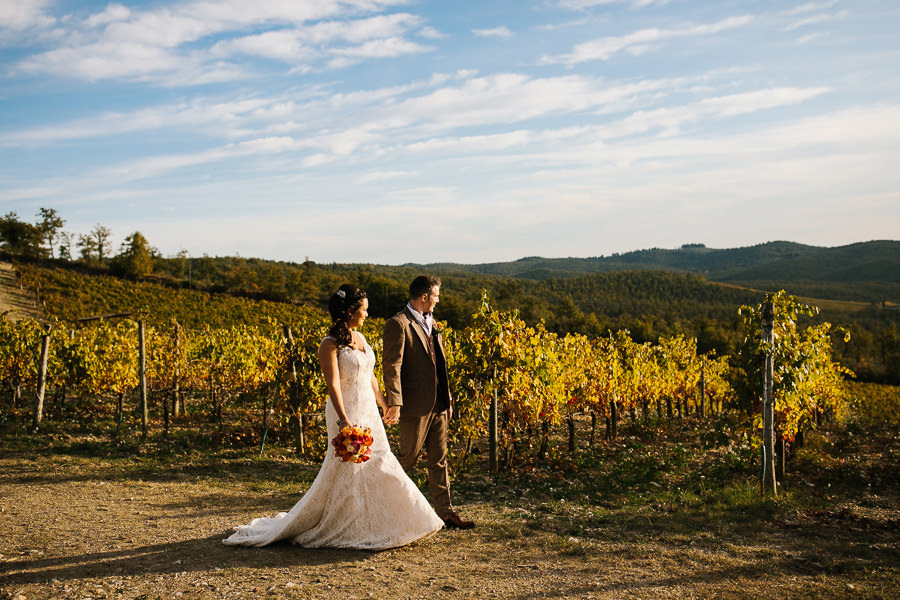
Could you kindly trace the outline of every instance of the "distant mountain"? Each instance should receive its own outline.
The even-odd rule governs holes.
[[[614,271],[661,270],[698,274],[710,280],[730,283],[757,289],[788,289],[791,293],[806,295],[811,289],[830,298],[871,302],[900,300],[900,241],[879,240],[836,247],[819,247],[784,241],[774,241],[750,247],[727,249],[713,249],[700,244],[690,244],[678,249],[651,249],[591,258],[556,258],[528,257],[511,262],[470,265],[451,263],[437,263],[417,266],[438,272],[488,274],[531,280],[565,279],[582,275]]]
[[[708,277],[713,273],[720,273],[807,255],[821,248],[788,242],[771,242],[747,248],[727,249],[712,249],[700,244],[690,244],[674,250],[656,248],[606,256],[586,258],[559,258],[527,257],[511,262],[468,265],[453,263],[434,263],[423,266],[435,270],[482,273],[527,279],[561,278],[591,273],[627,270],[671,270],[701,274]]]
[[[775,261],[764,262],[714,274],[712,278],[720,280],[764,280],[768,279],[845,282],[871,282],[875,281],[900,283],[900,242],[892,241],[873,241],[832,248],[819,248],[809,247],[809,251]]]

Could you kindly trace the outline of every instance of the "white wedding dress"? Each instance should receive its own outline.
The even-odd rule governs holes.
[[[263,546],[279,540],[289,539],[292,543],[309,548],[345,548],[379,550],[401,546],[431,535],[444,525],[426,499],[405,473],[390,449],[371,383],[376,356],[367,342],[364,351],[345,347],[339,348],[338,359],[341,393],[346,414],[352,424],[371,428],[374,441],[371,447],[372,458],[364,463],[343,462],[336,456],[330,442],[318,475],[309,489],[290,511],[255,519],[248,524],[235,527],[235,533],[223,541],[227,545]],[[325,409],[328,441],[338,434],[338,417],[329,397]]]

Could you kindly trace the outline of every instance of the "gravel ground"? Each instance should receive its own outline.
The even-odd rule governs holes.
[[[711,521],[708,527],[680,525],[667,510],[603,522],[576,535],[559,530],[559,522],[577,523],[579,516],[562,504],[529,506],[527,498],[512,502],[504,492],[492,492],[486,474],[461,477],[456,490],[462,515],[479,523],[475,531],[442,531],[430,539],[402,548],[380,552],[299,549],[285,542],[261,549],[225,547],[221,542],[233,525],[292,506],[317,470],[316,462],[283,457],[267,461],[246,458],[212,468],[183,459],[98,458],[49,451],[0,453],[0,600],[64,599],[363,598],[764,598],[900,598],[900,505],[896,498],[872,498],[833,510],[800,512],[747,529]]]

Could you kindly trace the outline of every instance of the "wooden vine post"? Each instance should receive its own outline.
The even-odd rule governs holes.
[[[774,363],[773,349],[774,335],[774,302],[765,302],[762,307],[762,330],[763,340],[766,350],[764,359],[763,396],[762,408],[763,412],[763,446],[762,477],[762,495],[777,496],[777,490],[775,472],[774,412],[774,399],[773,395],[774,383],[773,379]]]
[[[35,408],[33,418],[33,428],[37,429],[42,419],[42,414],[46,387],[47,373],[47,367],[50,343],[50,326],[48,326],[42,338],[40,362],[38,371],[37,388],[35,402]]]
[[[699,384],[699,407],[698,405],[699,415],[701,418],[705,417],[706,387],[706,379],[705,375],[706,361],[706,357],[702,355],[701,362]]]
[[[177,401],[178,375],[177,356],[178,352],[178,324],[175,322],[174,331],[173,347],[174,351],[173,356],[176,356],[176,361],[173,372],[172,391],[172,396],[171,400],[172,412],[174,412]],[[170,408],[169,399],[164,395],[162,399],[163,417],[163,433],[164,437],[168,437],[170,422]]]
[[[142,318],[138,323],[139,349],[139,379],[142,437],[145,440],[148,433],[148,395],[146,377],[146,358],[145,335],[145,322]]]
[[[174,335],[173,345],[174,349],[175,363],[173,378],[172,401],[172,417],[179,417],[182,413],[182,406],[180,384],[180,348],[181,328],[177,321],[174,325],[173,337]]]
[[[291,412],[289,420],[289,424],[295,438],[295,442],[296,446],[295,451],[298,455],[304,454],[306,450],[305,430],[304,415],[299,414],[300,403],[297,370],[295,358],[295,346],[291,328],[287,325],[283,325],[283,331],[286,342],[289,358],[287,366],[288,370],[289,386],[289,401]]]
[[[610,414],[609,421],[610,425],[609,432],[609,439],[617,439],[617,425],[619,417],[618,412],[618,404],[617,400],[618,398],[617,394],[613,394],[610,406]]]
[[[606,416],[606,439],[609,440],[616,439],[617,435],[618,407],[618,396],[617,392],[613,392],[610,397],[608,416]],[[615,368],[613,364],[610,364],[610,375],[611,379],[615,377]]]
[[[491,472],[498,472],[498,466],[498,394],[496,385],[497,375],[495,368],[494,377],[495,383],[491,399],[489,417],[489,467]]]

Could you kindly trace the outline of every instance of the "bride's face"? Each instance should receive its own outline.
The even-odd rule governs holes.
[[[351,328],[356,328],[361,327],[368,316],[367,310],[368,308],[368,299],[363,297],[362,302],[355,312],[351,314],[348,324]]]

